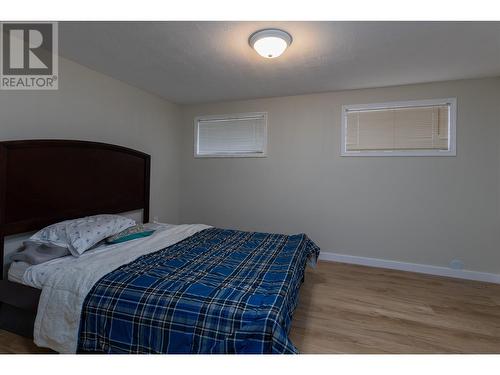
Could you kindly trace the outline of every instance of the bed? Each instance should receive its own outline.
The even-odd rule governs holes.
[[[19,263],[11,265],[7,280],[2,280],[0,287],[0,327],[25,335],[33,334],[35,343],[65,353],[294,353],[298,351],[288,337],[292,316],[298,301],[298,293],[307,262],[316,260],[320,250],[305,234],[287,235],[222,229],[200,224],[186,225],[160,225],[152,236],[110,246],[98,246],[79,257],[67,256],[34,266]],[[58,221],[101,213],[118,213],[142,209],[144,222],[149,222],[149,155],[118,146],[89,142],[61,141],[24,141],[0,142],[0,233],[2,256],[4,236],[38,229]],[[46,165],[58,165],[47,172]]]

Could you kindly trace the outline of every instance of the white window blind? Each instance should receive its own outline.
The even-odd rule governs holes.
[[[212,156],[222,157],[227,156],[247,157],[266,156],[267,132],[267,117],[266,113],[253,113],[251,114],[235,114],[229,115],[200,117],[195,120],[195,156],[203,157]]]
[[[366,105],[343,106],[343,119],[342,156],[410,156],[455,155],[455,100],[451,99],[385,103]]]

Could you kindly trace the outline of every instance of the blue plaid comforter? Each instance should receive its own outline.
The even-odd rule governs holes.
[[[78,352],[131,353],[297,353],[288,336],[292,315],[297,303],[299,289],[308,257],[317,257],[320,249],[305,235],[282,235],[211,228],[202,231],[178,243],[164,249],[144,256],[111,272],[97,282],[87,296],[83,306],[80,325]]]

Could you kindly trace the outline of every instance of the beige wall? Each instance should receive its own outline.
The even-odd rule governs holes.
[[[0,140],[31,139],[74,139],[96,141],[122,145],[148,153],[152,156],[151,175],[151,220],[155,217],[164,222],[177,223],[179,218],[179,199],[180,112],[179,107],[144,91],[96,72],[64,58],[59,58],[59,91],[0,91]],[[27,233],[6,238],[5,255],[6,267],[9,262],[9,254],[16,250],[27,237]],[[141,219],[137,212],[132,214],[136,219]]]
[[[201,222],[224,227],[289,233],[306,231],[327,252],[444,266],[454,259],[463,260],[466,269],[500,274],[500,79],[470,80],[395,87],[178,107],[160,98],[61,58],[60,63],[60,89],[56,91],[0,92],[0,139],[53,138],[82,139],[120,144],[152,154],[151,216],[166,222]],[[342,104],[449,97],[458,98],[457,157],[383,158],[356,158],[340,157],[340,112]],[[194,159],[193,154],[193,118],[198,115],[233,113],[266,110],[269,114],[268,158],[249,159]]]
[[[59,59],[59,91],[0,91],[0,140],[51,138],[58,139],[78,139],[111,143],[125,146],[151,154],[152,158],[151,189],[151,219],[156,216],[162,221],[177,223],[179,211],[179,126],[180,111],[178,107],[156,96],[96,72],[64,58]]]
[[[181,168],[181,221],[205,223],[223,227],[286,233],[305,232],[327,252],[442,266],[447,266],[452,259],[460,259],[468,270],[500,273],[500,78],[479,80],[469,80],[276,98],[197,105],[183,107],[183,134]],[[374,157],[366,158],[340,157],[340,139],[341,105],[346,104],[436,98],[457,97],[457,157]],[[193,117],[200,115],[234,113],[266,110],[269,114],[268,131],[268,157],[251,159],[194,159],[193,154]]]

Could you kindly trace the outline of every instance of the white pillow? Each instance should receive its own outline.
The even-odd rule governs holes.
[[[102,240],[136,224],[134,220],[118,215],[98,215],[60,222],[44,228],[33,235],[30,239],[37,242],[59,246],[68,248],[72,255],[78,256]]]
[[[40,243],[64,247],[68,248],[68,242],[65,228],[67,223],[71,222],[71,220],[68,220],[51,225],[44,228],[34,234],[29,239]]]

